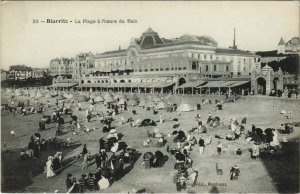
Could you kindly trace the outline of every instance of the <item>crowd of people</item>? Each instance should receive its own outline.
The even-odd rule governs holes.
[[[94,107],[98,104],[92,97],[88,109],[83,108],[80,101],[71,101],[67,104],[59,100],[51,101],[46,108],[42,103],[27,101],[27,103],[19,102],[12,96],[10,105],[2,109],[11,112],[14,116],[19,113],[24,116],[37,113],[41,113],[41,119],[38,124],[38,132],[31,136],[27,150],[22,150],[20,154],[20,160],[26,160],[30,158],[38,158],[41,151],[58,150],[60,146],[56,136],[48,139],[42,139],[39,132],[47,129],[47,125],[55,123],[56,127],[55,136],[63,135],[64,126],[71,126],[71,131],[74,136],[83,133],[90,133],[96,129],[88,127],[88,123],[95,122],[101,127],[103,136],[99,140],[99,151],[93,155],[88,149],[87,144],[83,145],[82,150],[78,155],[78,161],[82,161],[82,174],[77,178],[68,172],[65,184],[68,193],[80,193],[88,191],[103,190],[122,178],[132,169],[140,154],[137,150],[130,146],[122,139],[124,135],[118,131],[118,127],[113,127],[112,123],[117,123],[121,126],[132,127],[142,127],[149,126],[142,147],[157,147],[155,152],[146,151],[143,155],[142,166],[147,169],[154,168],[163,168],[169,157],[175,157],[174,169],[176,173],[173,180],[177,191],[182,191],[196,186],[199,173],[191,154],[196,149],[200,156],[204,155],[208,147],[215,145],[214,149],[217,156],[221,157],[226,150],[224,145],[236,141],[242,141],[247,145],[252,160],[259,158],[261,152],[267,151],[273,154],[279,151],[287,140],[278,138],[278,133],[293,133],[293,123],[284,123],[278,129],[270,128],[263,129],[256,127],[254,122],[251,126],[251,130],[246,131],[247,117],[243,117],[240,123],[235,117],[227,121],[218,115],[218,111],[222,111],[224,102],[216,99],[214,106],[207,116],[201,116],[201,110],[212,104],[212,100],[204,99],[193,108],[197,113],[194,120],[196,127],[187,130],[181,123],[181,114],[176,103],[167,102],[165,107],[159,109],[154,106],[143,106],[139,108],[134,107],[129,109],[127,103],[120,104],[118,99],[114,102],[103,103],[105,108]],[[63,152],[58,152],[54,155],[48,157],[45,166],[47,179],[56,176],[58,171],[63,168]],[[239,164],[232,164],[229,173],[229,180],[237,180],[241,172]],[[160,127],[167,121],[171,121],[173,128],[166,132],[161,132]],[[135,121],[131,116],[139,115],[140,110],[158,119],[143,118],[139,116]],[[226,129],[226,135],[220,134],[213,136],[210,131],[222,129]],[[245,150],[237,146],[233,153],[241,156]],[[71,138],[66,138],[66,147],[72,143]],[[96,171],[89,170],[94,161],[96,166]],[[85,112],[85,119],[78,116],[79,112]],[[45,115],[50,110],[53,115]],[[177,118],[171,118],[177,112]],[[168,156],[162,152],[165,148]],[[10,135],[14,138],[14,130]],[[126,120],[124,115],[130,115]],[[119,114],[121,119],[116,119]]]

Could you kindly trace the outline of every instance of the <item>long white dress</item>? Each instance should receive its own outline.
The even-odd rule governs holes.
[[[278,146],[279,144],[278,136],[278,132],[276,131],[277,130],[273,131],[273,142],[275,146]]]
[[[48,160],[46,164],[47,168],[47,178],[49,178],[55,176],[55,173],[53,171],[52,164],[52,160]]]

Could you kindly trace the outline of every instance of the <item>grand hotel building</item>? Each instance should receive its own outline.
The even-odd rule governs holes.
[[[111,89],[115,91],[134,91],[138,91],[142,90],[146,92],[157,89],[161,92],[166,92],[171,90],[174,92],[183,87],[197,87],[206,82],[213,80],[217,80],[220,82],[214,82],[225,86],[227,80],[227,85],[238,86],[248,83],[250,86],[252,72],[259,73],[261,69],[260,56],[254,54],[250,52],[237,49],[234,43],[232,48],[220,48],[215,40],[208,36],[183,35],[179,38],[169,39],[162,38],[150,28],[143,33],[140,38],[132,38],[127,49],[120,49],[106,52],[94,55],[94,65],[89,74],[83,75],[77,78],[78,84],[76,88],[101,91],[104,89]],[[55,79],[54,83],[60,81]]]

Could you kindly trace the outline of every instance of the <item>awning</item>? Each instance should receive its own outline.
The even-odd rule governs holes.
[[[125,88],[137,87],[142,88],[158,88],[167,87],[172,85],[175,83],[169,82],[128,82],[126,83],[87,83],[76,86],[79,87],[97,87],[112,88],[117,87],[122,88],[126,87]]]
[[[78,85],[78,83],[56,83],[52,85],[50,86],[52,87],[72,87]]]
[[[210,81],[204,85],[200,86],[196,87],[198,88],[207,87],[219,87],[219,85],[227,81]]]
[[[227,82],[222,83],[219,85],[217,86],[220,87],[232,87],[230,86],[237,83],[240,81],[225,81]]]
[[[250,82],[251,81],[240,81],[236,83],[230,86],[230,87],[234,87],[242,85]]]
[[[197,81],[188,82],[178,87],[178,89],[181,88],[186,88],[190,87],[191,88],[196,87],[203,84],[207,82],[208,81],[199,80]]]

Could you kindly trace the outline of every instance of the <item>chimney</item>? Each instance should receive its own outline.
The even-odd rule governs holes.
[[[233,46],[232,48],[235,49],[237,49],[236,40],[236,32],[234,27],[234,33]]]

